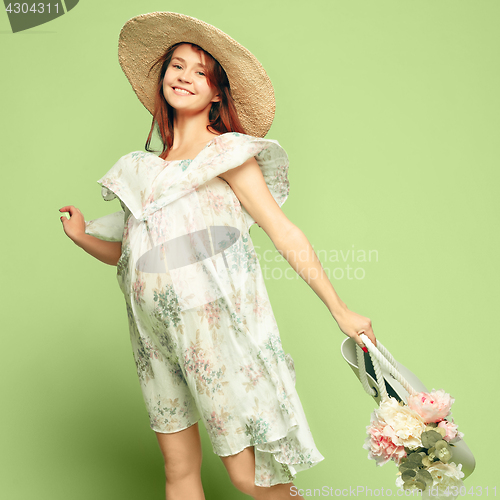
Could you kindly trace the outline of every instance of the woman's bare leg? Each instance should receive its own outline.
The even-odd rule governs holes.
[[[292,482],[284,484],[280,484],[269,487],[260,487],[255,485],[255,462],[254,447],[252,446],[245,449],[238,454],[226,457],[220,457],[226,468],[233,484],[237,489],[246,494],[251,496],[256,500],[283,500],[291,498],[304,500],[303,497],[297,494],[291,495],[290,487],[294,486]]]
[[[202,455],[201,440],[199,432],[198,423],[178,432],[172,433],[160,433],[156,432],[157,439],[165,461],[166,487],[166,500],[205,500],[201,479],[201,471]]]

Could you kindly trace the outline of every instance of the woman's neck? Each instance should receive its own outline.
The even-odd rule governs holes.
[[[194,115],[177,114],[174,118],[174,139],[172,147],[169,151],[168,155],[165,159],[171,160],[184,159],[193,159],[205,146],[212,139],[219,134],[210,132],[207,128],[209,123],[208,112]]]

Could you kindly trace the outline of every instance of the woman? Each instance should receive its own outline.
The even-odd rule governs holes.
[[[71,217],[61,217],[65,233],[85,251],[107,264],[117,265],[118,280],[125,297],[135,362],[146,406],[165,461],[167,500],[204,498],[200,475],[202,452],[197,421],[203,419],[216,454],[220,455],[235,487],[256,499],[302,498],[290,490],[296,472],[313,466],[324,458],[314,444],[295,386],[295,373],[291,357],[284,353],[259,264],[248,230],[255,222],[265,231],[280,252],[327,306],[342,331],[364,347],[359,334],[363,332],[375,343],[370,320],[349,310],[336,293],[305,235],[285,216],[280,207],[288,196],[288,158],[277,142],[263,139],[274,117],[274,96],[268,76],[253,55],[221,31],[194,18],[172,13],[150,13],[128,20],[120,35],[120,63],[138,96],[154,116],[146,147],[147,151],[155,125],[164,145],[160,156],[136,151],[122,157],[100,181],[106,201],[118,197],[124,211],[86,224],[80,211],[71,205],[60,209]]]

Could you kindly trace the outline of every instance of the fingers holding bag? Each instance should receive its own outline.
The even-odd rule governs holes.
[[[347,309],[345,311],[335,317],[340,329],[349,337],[350,337],[367,353],[366,347],[360,335],[361,334],[365,334],[372,342],[376,347],[376,339],[372,327],[371,319],[358,314]]]

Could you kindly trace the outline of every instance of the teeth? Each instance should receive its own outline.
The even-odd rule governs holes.
[[[182,93],[186,95],[188,95],[191,93],[183,89],[177,88],[175,88],[176,91]]]

